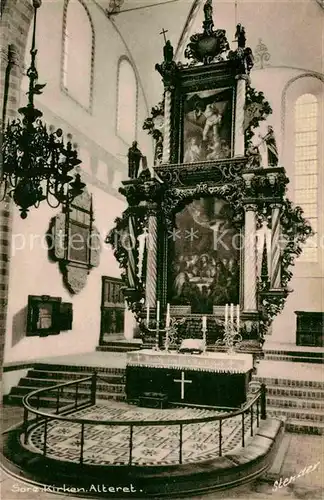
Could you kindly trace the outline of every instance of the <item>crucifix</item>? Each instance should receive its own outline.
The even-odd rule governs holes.
[[[165,44],[167,42],[166,35],[167,32],[168,34],[168,30],[165,30],[164,27],[160,33],[160,35],[163,35],[164,37]]]
[[[181,379],[174,379],[174,382],[180,383],[181,385],[181,400],[185,399],[184,398],[184,393],[185,383],[192,383],[192,380],[185,380],[185,374],[183,370],[181,373]]]

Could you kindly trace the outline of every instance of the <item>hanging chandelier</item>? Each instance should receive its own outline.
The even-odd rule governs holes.
[[[60,128],[55,131],[53,127],[48,128],[41,120],[43,113],[34,106],[34,95],[40,95],[46,84],[39,84],[36,66],[36,53],[35,42],[37,10],[41,4],[41,0],[33,0],[34,14],[31,53],[31,64],[27,71],[27,76],[29,80],[28,101],[27,106],[17,109],[22,117],[9,122],[2,132],[3,137],[2,148],[2,159],[3,163],[0,178],[0,201],[4,200],[8,194],[19,208],[23,219],[27,217],[29,208],[33,206],[37,208],[44,199],[53,208],[57,208],[60,204],[67,205],[77,196],[82,194],[85,185],[81,180],[80,173],[70,174],[82,161],[78,159],[77,152],[69,140],[65,145],[63,139],[63,132]]]

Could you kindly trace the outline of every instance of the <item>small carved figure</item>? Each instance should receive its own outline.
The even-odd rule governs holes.
[[[252,169],[256,168],[260,168],[261,164],[261,155],[259,150],[259,146],[252,145],[247,149],[246,156],[250,158],[249,159],[248,162],[247,167]]]
[[[235,36],[235,38],[238,44],[238,48],[244,49],[245,48],[246,40],[245,29],[241,24],[237,24]]]
[[[139,169],[140,163],[142,157],[142,153],[141,152],[137,146],[137,141],[134,141],[128,151],[128,175],[130,179],[136,179],[138,176]]]
[[[161,164],[162,163],[163,151],[163,138],[162,134],[159,134],[156,140],[155,146],[154,161],[154,165],[156,166]]]
[[[204,6],[204,9],[205,21],[213,21],[213,9],[212,0],[206,0],[206,2]]]
[[[252,68],[253,68],[254,64],[254,59],[252,51],[253,50],[249,47],[247,47],[244,52],[245,56],[246,73],[249,75]]]
[[[167,64],[172,62],[173,60],[174,50],[172,45],[171,44],[170,40],[167,40],[163,49],[164,60]]]
[[[260,137],[267,147],[267,151],[268,167],[273,166],[277,166],[278,164],[278,153],[275,136],[274,135],[273,127],[270,125],[268,125],[268,131],[267,133],[263,138],[260,134]]]

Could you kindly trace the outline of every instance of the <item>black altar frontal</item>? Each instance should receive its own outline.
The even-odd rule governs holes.
[[[245,28],[238,24],[235,35],[235,47],[231,50],[224,30],[214,28],[211,0],[207,0],[204,10],[203,32],[191,36],[185,55],[190,61],[187,65],[175,61],[171,41],[165,39],[162,63],[155,65],[164,83],[164,98],[151,112],[143,126],[155,141],[154,165],[148,166],[135,140],[128,153],[129,177],[119,190],[129,204],[106,239],[113,247],[121,268],[125,297],[138,322],[145,352],[146,363],[132,356],[128,361],[126,391],[130,400],[146,392],[167,393],[170,400],[237,407],[245,400],[247,383],[256,360],[262,356],[262,346],[271,321],[282,309],[288,294],[287,284],[291,276],[288,269],[311,230],[304,220],[298,207],[294,208],[286,196],[287,177],[284,168],[280,166],[273,128],[269,124],[267,135],[262,138],[257,127],[273,112],[263,94],[251,86],[250,72],[253,66],[252,50],[246,46]],[[185,340],[200,340],[204,346],[198,355],[179,353]],[[230,369],[231,360],[238,362],[243,354],[249,354],[254,359],[242,371]],[[267,148],[267,159],[261,156],[259,147],[263,142]],[[227,365],[222,371],[222,356],[227,356]],[[216,362],[211,361],[214,354],[222,355]],[[196,360],[200,368],[191,366]],[[172,365],[173,359],[177,359],[177,365]]]
[[[245,402],[253,366],[253,357],[249,354],[236,354],[231,356],[226,353],[211,353],[186,355],[173,352],[146,350],[127,353],[126,380],[127,401],[139,400],[144,393],[166,395],[169,402],[236,408]]]

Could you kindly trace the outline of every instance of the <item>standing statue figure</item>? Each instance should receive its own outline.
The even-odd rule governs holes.
[[[246,40],[245,29],[241,24],[237,24],[236,28],[235,39],[236,40],[238,44],[238,48],[244,49],[246,44]]]
[[[173,60],[174,50],[170,40],[167,40],[163,49],[164,61],[167,64],[172,62]]]
[[[278,153],[276,141],[274,134],[273,127],[270,125],[268,125],[268,131],[267,133],[264,137],[260,136],[260,137],[264,143],[265,142],[267,149],[267,153],[268,167],[275,166],[279,165],[278,164]]]
[[[128,175],[130,179],[136,179],[138,176],[139,168],[142,155],[141,151],[139,150],[137,141],[133,141],[131,148],[129,148],[128,153]]]
[[[213,20],[213,9],[212,0],[206,0],[206,2],[204,6],[204,9],[205,21],[208,21]]]
[[[211,35],[214,24],[213,21],[213,9],[212,0],[206,0],[205,4],[204,5],[204,13],[205,19],[203,23],[204,30],[207,35]]]

